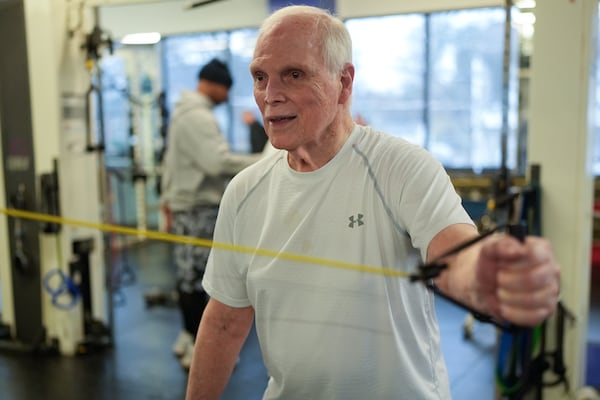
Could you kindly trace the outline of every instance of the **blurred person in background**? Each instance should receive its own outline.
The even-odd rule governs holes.
[[[212,239],[220,202],[227,183],[232,176],[259,159],[260,155],[239,154],[231,152],[229,146],[222,133],[213,112],[215,106],[227,101],[233,81],[227,65],[218,59],[213,59],[201,68],[198,75],[198,83],[195,91],[184,90],[177,102],[169,124],[164,162],[160,204],[166,223],[166,229],[177,235],[208,239]],[[173,249],[176,273],[178,301],[183,320],[183,328],[173,346],[173,351],[180,359],[182,366],[188,370],[191,363],[194,342],[198,326],[209,298],[201,284],[210,248],[177,242]]]

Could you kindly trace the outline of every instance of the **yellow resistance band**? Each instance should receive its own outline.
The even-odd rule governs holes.
[[[8,208],[0,208],[0,213],[10,217],[89,228],[102,231],[135,236],[150,239],[187,244],[237,252],[306,263],[387,276],[406,278],[410,275],[406,272],[388,268],[350,263],[334,260],[297,254],[230,244],[215,242],[210,240],[176,235],[158,231],[140,230],[128,227],[116,225],[90,222],[34,212]]]

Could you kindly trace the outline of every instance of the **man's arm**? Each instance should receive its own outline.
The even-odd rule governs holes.
[[[193,359],[189,374],[186,400],[217,400],[221,396],[236,363],[237,358],[251,328],[254,316],[253,307],[237,308],[230,307],[211,298],[203,314],[196,339]]]
[[[546,239],[528,236],[523,243],[507,235],[493,235],[446,259],[448,266],[436,280],[436,285],[449,296],[466,304],[483,313],[502,320],[525,326],[534,326],[542,322],[555,311],[559,296],[560,272],[551,247]],[[435,236],[430,243],[427,254],[428,262],[451,248],[478,235],[475,227],[463,223],[447,227]]]
[[[181,134],[185,138],[180,140],[185,144],[179,148],[180,150],[187,153],[188,159],[201,171],[205,174],[212,176],[225,175],[235,175],[246,167],[260,160],[261,154],[249,154],[232,152],[228,142],[220,131],[217,125],[203,118],[204,112],[199,110],[197,113],[189,113],[185,122],[182,121]]]

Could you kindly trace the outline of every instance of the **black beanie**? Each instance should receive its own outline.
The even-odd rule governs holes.
[[[213,59],[207,64],[199,71],[198,79],[203,79],[226,86],[228,89],[231,88],[233,81],[230,73],[228,68],[226,64],[215,58]]]

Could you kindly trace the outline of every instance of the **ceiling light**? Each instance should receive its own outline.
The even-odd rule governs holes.
[[[530,12],[523,12],[525,13],[520,13],[515,15],[514,18],[514,22],[519,25],[534,25],[536,20],[536,18],[534,14]]]
[[[159,42],[161,38],[160,33],[156,32],[149,32],[145,33],[140,33],[128,34],[123,37],[121,43],[125,45],[144,45],[155,44]]]
[[[515,4],[516,6],[521,9],[531,9],[535,8],[536,4],[536,1],[534,0],[519,0],[515,2]]]

